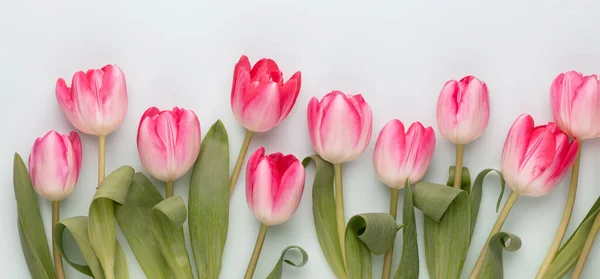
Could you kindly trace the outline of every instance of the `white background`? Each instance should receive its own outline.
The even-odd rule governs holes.
[[[157,106],[163,109],[180,106],[194,110],[200,118],[203,135],[217,118],[223,121],[229,133],[232,169],[243,138],[243,130],[231,113],[229,101],[233,68],[242,53],[248,55],[253,63],[263,57],[273,57],[279,64],[286,79],[297,70],[302,70],[302,89],[294,109],[283,123],[269,132],[254,136],[250,151],[263,144],[269,153],[279,151],[302,157],[313,153],[306,126],[306,107],[311,96],[321,97],[335,88],[351,94],[362,93],[374,111],[373,138],[364,155],[344,167],[346,218],[365,212],[388,212],[390,190],[376,180],[370,158],[378,131],[392,118],[398,118],[406,124],[419,121],[436,129],[435,110],[438,93],[445,81],[473,74],[489,85],[491,110],[489,125],[483,136],[465,148],[465,164],[474,173],[489,167],[499,168],[501,148],[508,129],[518,115],[528,111],[539,125],[552,120],[549,104],[550,83],[558,73],[573,69],[589,74],[600,71],[600,34],[598,28],[598,2],[536,1],[469,2],[389,1],[338,2],[307,1],[211,1],[178,2],[174,1],[3,1],[0,5],[0,78],[2,143],[0,147],[0,181],[3,187],[0,197],[1,246],[0,269],[5,278],[29,278],[18,239],[14,195],[12,188],[12,159],[14,151],[27,158],[34,140],[52,128],[65,134],[72,129],[56,103],[54,88],[58,77],[69,80],[75,71],[116,63],[126,74],[130,102],[127,117],[121,128],[107,138],[107,173],[126,163],[141,171],[135,140],[139,118],[147,107]],[[522,237],[523,246],[517,253],[505,253],[505,278],[533,278],[554,236],[567,196],[566,179],[548,197],[519,199],[503,228]],[[304,247],[310,255],[309,263],[301,269],[285,267],[284,278],[334,278],[317,244],[311,212],[311,195],[314,167],[309,167],[303,199],[296,213],[288,223],[270,229],[255,276],[262,279],[268,274],[285,245],[295,244]],[[260,226],[246,206],[243,173],[231,201],[229,237],[225,249],[221,278],[242,278]],[[600,140],[591,140],[584,143],[577,201],[568,235],[573,231],[600,193],[598,178]],[[77,188],[62,205],[62,218],[87,214],[96,181],[96,137],[82,136],[84,153],[82,171]],[[481,210],[463,276],[467,276],[497,215],[494,210],[499,180],[491,177],[485,185]],[[454,147],[438,134],[435,154],[425,180],[445,182],[448,166],[454,163]],[[585,278],[596,278],[600,270],[600,240],[586,265]],[[132,279],[144,277],[123,236],[118,237],[125,247]],[[417,211],[421,264],[420,278],[427,278],[422,243],[422,213]],[[176,182],[175,194],[187,198],[188,174]],[[47,234],[50,230],[50,203],[40,199]],[[373,277],[380,277],[383,256],[374,256]],[[67,266],[68,278],[84,277]],[[394,271],[399,261],[400,249],[395,249]]]

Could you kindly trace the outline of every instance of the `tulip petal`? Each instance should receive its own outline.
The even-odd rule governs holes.
[[[266,58],[264,58],[257,61],[257,62],[252,68],[251,72],[250,73],[252,77],[257,76],[257,72],[263,70],[261,71],[265,71],[265,73],[278,72],[279,72],[279,70],[278,66],[274,60]]]
[[[456,113],[456,129],[455,131],[458,143],[465,144],[475,139],[481,135],[486,128],[489,118],[489,98],[486,85],[479,80],[471,76],[464,78],[469,80],[458,101],[458,109]]]
[[[533,118],[527,114],[522,114],[515,120],[510,129],[506,138],[502,153],[502,172],[505,179],[510,187],[517,187],[520,167],[528,147],[534,126]]]
[[[321,104],[323,107],[323,115],[320,130],[320,138],[323,150],[326,152],[324,159],[333,163],[340,163],[346,161],[352,157],[355,146],[361,138],[361,128],[363,124],[359,112],[351,102],[347,99],[343,93],[339,92],[334,92],[331,100],[329,104]]]
[[[167,147],[160,137],[158,136],[157,131],[159,128],[155,120],[158,116],[148,117],[142,119],[139,128],[137,143],[140,159],[145,170],[157,179],[163,181],[169,181],[170,177],[168,173],[167,154]]]
[[[530,182],[541,175],[550,165],[554,159],[556,146],[555,138],[553,132],[545,126],[538,126],[533,129],[526,153],[521,164],[519,172],[520,172],[518,184],[520,186],[529,186]],[[524,193],[528,189],[521,189]]]
[[[61,200],[71,192],[65,193],[65,186],[68,181],[68,177],[70,170],[69,164],[67,156],[69,151],[69,146],[65,144],[62,136],[54,131],[50,131],[43,137],[36,140],[29,159],[30,176],[32,177],[33,186],[40,196],[52,201]]]
[[[243,93],[241,89],[246,92],[247,85],[240,88],[238,85],[241,75],[245,73],[248,78],[248,84],[249,82],[249,74],[251,67],[248,57],[244,55],[242,55],[239,60],[236,64],[234,70],[232,85],[231,98],[230,100],[232,108],[235,110],[236,98],[239,97],[239,93]]]
[[[322,117],[322,108],[317,98],[313,97],[309,102],[307,109],[307,116],[308,128],[311,141],[313,146],[315,150],[318,154],[323,154],[322,145],[320,137],[320,129]]]
[[[264,156],[265,152],[265,148],[261,146],[250,156],[247,163],[246,172],[246,197],[248,205],[252,209],[254,205],[253,195],[254,189],[254,174],[259,163]]]
[[[84,133],[89,134],[93,134],[93,132],[83,120],[74,104],[72,92],[71,88],[67,87],[65,79],[59,78],[56,84],[56,97],[59,105],[64,114],[68,120],[75,128]]]
[[[269,225],[273,225],[280,224],[288,220],[295,211],[299,205],[304,187],[305,173],[303,166],[293,155],[285,156],[290,158],[286,160],[292,160],[292,164],[286,169],[282,176],[277,193],[276,193],[272,211],[273,217]]]
[[[437,120],[438,128],[443,136],[447,139],[453,142],[457,142],[456,127],[457,123],[456,116],[458,108],[458,104],[456,100],[459,90],[458,83],[454,80],[450,80],[445,84],[440,93],[438,100],[436,118],[437,116]]]
[[[269,130],[278,124],[281,114],[280,97],[280,89],[278,84],[271,81],[270,83],[260,84],[258,88],[254,89],[256,93],[254,97],[246,104],[243,110],[241,123],[249,130],[256,132],[264,132]]]
[[[536,197],[544,196],[550,193],[564,177],[573,163],[577,152],[577,141],[573,141],[573,143],[569,145],[569,138],[561,132],[557,131],[555,134],[556,146],[555,155],[552,162],[546,169],[543,174],[532,181],[527,188],[527,192],[521,193],[524,195]]]
[[[575,89],[575,95],[572,101],[572,107],[569,119],[570,119],[570,131],[573,136],[581,140],[594,138],[600,131],[600,98],[598,90],[598,79],[594,76],[587,76],[584,77],[581,85]]]
[[[399,176],[399,171],[406,155],[406,136],[404,130],[404,126],[401,121],[395,119],[388,122],[383,128],[377,138],[373,156],[374,164],[378,178],[389,186],[396,188],[402,188],[404,185],[403,177],[406,181],[406,177]]]
[[[423,177],[431,160],[435,146],[435,133],[431,127],[426,128],[419,122],[414,122],[409,128],[406,135],[406,148],[407,152],[403,171],[408,177],[412,183],[415,183]],[[398,183],[402,183],[399,180]]]
[[[201,141],[201,132],[200,123],[195,113],[191,110],[174,108],[174,112],[177,109],[180,116],[177,125],[178,126],[175,147],[175,159],[177,167],[176,172],[175,179],[179,178],[189,171],[199,154]]]
[[[99,70],[95,73],[101,72],[103,74],[97,76],[95,80],[92,78],[92,82],[96,82],[94,91],[98,94],[97,98],[100,103],[102,122],[102,131],[104,135],[110,134],[118,128],[122,123],[126,115],[128,102],[125,77],[121,69],[113,65],[108,65]]]
[[[362,154],[367,147],[371,137],[372,133],[372,114],[370,106],[368,105],[360,94],[348,97],[349,100],[354,106],[359,113],[361,121],[360,133],[360,137],[353,149],[353,154],[351,160],[355,159]]]
[[[281,115],[279,121],[280,122],[287,117],[294,105],[296,101],[299,94],[301,82],[301,72],[296,72],[281,88],[281,105],[282,110],[281,111]]]
[[[273,181],[272,172],[269,161],[265,158],[264,158],[258,162],[253,177],[254,180],[253,185],[252,197],[253,205],[251,209],[258,220],[264,223],[268,223],[271,218],[271,216],[273,205],[273,196],[271,190],[272,186],[275,181]]]

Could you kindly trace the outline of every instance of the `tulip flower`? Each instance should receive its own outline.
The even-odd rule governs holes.
[[[354,95],[348,95],[340,91],[333,90],[319,101],[314,96],[309,102],[307,111],[308,129],[313,147],[322,159],[333,163],[334,168],[336,197],[336,217],[340,244],[345,263],[345,221],[343,203],[342,171],[341,164],[355,159],[363,153],[369,143],[372,131],[372,114],[371,109],[360,94]]]
[[[463,164],[464,145],[480,137],[487,126],[490,112],[489,103],[489,95],[487,85],[482,81],[472,76],[466,76],[459,81],[453,80],[448,81],[443,87],[438,99],[437,108],[437,121],[440,132],[444,138],[456,144],[456,154],[455,175],[454,188],[460,188]]]
[[[435,131],[430,127],[425,128],[420,122],[413,123],[406,132],[402,122],[396,119],[388,122],[381,131],[377,139],[373,156],[373,161],[378,179],[392,189],[390,204],[390,215],[396,218],[397,213],[399,189],[403,188],[407,182],[414,183],[418,181],[424,176],[432,157],[435,146]],[[393,252],[393,246],[385,254],[384,258],[383,273],[383,278],[390,278],[391,264]]]
[[[54,228],[59,220],[60,210],[60,202],[71,194],[77,182],[81,167],[82,159],[82,146],[79,136],[76,132],[72,132],[68,135],[62,135],[54,131],[50,131],[44,136],[37,139],[34,144],[28,161],[29,167],[29,173],[32,181],[33,187],[38,194],[44,198],[52,201],[52,228]],[[64,278],[64,273],[61,256],[56,248],[56,244],[54,241],[54,230],[52,230],[52,240],[54,260],[57,278]]]
[[[524,114],[516,119],[509,131],[505,142],[502,154],[502,171],[504,179],[512,191],[501,212],[488,238],[488,242],[495,233],[499,232],[515,202],[520,195],[538,197],[546,195],[552,191],[564,177],[574,162],[579,150],[577,141],[569,142],[568,136],[559,130],[555,123],[550,122],[546,125],[534,127],[534,121],[530,115]],[[476,279],[484,260],[487,250],[487,241],[469,278]]]
[[[275,127],[285,119],[293,108],[299,93],[301,85],[301,75],[299,71],[293,74],[288,81],[284,82],[283,74],[273,59],[263,58],[252,67],[247,56],[243,55],[235,66],[231,95],[231,105],[233,113],[238,122],[247,130],[230,182],[230,193],[234,190],[251,139],[254,132],[266,132]]]
[[[121,69],[114,65],[107,65],[100,69],[91,69],[86,72],[80,71],[74,74],[72,81],[71,87],[68,87],[64,79],[59,78],[56,84],[56,97],[60,107],[66,117],[71,124],[82,133],[94,135],[98,136],[99,140],[98,185],[103,180],[105,171],[105,146],[106,136],[114,131],[122,124],[126,114],[128,101],[127,100],[127,92],[125,78]]]
[[[279,225],[289,220],[292,215],[296,210],[301,200],[305,179],[305,173],[304,168],[299,160],[294,155],[285,155],[281,153],[274,153],[269,155],[265,155],[265,149],[261,147],[250,156],[247,167],[246,174],[246,199],[249,207],[261,224],[259,235],[255,246],[253,254],[244,278],[248,279],[252,278],[265,237],[268,226]]]
[[[597,75],[584,76],[580,73],[573,71],[559,74],[554,80],[551,86],[550,95],[553,116],[557,126],[564,132],[578,141],[580,150],[583,140],[596,138],[600,136],[600,102],[599,81]],[[577,155],[572,169],[569,193],[559,228],[541,267],[536,277],[542,279],[556,255],[565,235],[574,207],[576,197],[580,160],[580,156]]]
[[[145,170],[157,179],[166,182],[166,194],[167,198],[173,196],[173,181],[184,175],[193,165],[199,155],[201,139],[201,133],[199,120],[193,111],[176,107],[171,110],[165,110],[161,111],[155,107],[151,107],[146,110],[141,119],[139,124],[137,138],[137,144],[140,159]]]

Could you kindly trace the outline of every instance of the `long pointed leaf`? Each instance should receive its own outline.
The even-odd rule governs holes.
[[[485,179],[490,172],[495,172],[499,176],[501,189],[497,202],[496,207],[496,211],[498,211],[504,193],[505,187],[505,182],[501,172],[497,170],[493,169],[485,169],[478,174],[473,185],[470,196],[471,196],[471,234],[475,227],[481,202],[482,194],[482,187]]]
[[[582,250],[597,214],[600,214],[600,196],[590,209],[585,217],[575,231],[560,249],[551,265],[544,276],[544,279],[561,279],[568,271],[572,269],[578,260]]]
[[[115,203],[122,204],[125,202],[126,196],[134,174],[133,168],[126,166],[122,166],[107,176],[99,186],[90,206],[89,213],[88,235],[91,246],[102,265],[106,277],[114,278],[115,274],[115,261],[117,253],[116,228],[115,224],[114,211]]]
[[[334,190],[333,186],[334,176],[333,166],[328,162],[322,159],[317,155],[314,155],[304,158],[303,163],[305,169],[312,160],[316,165],[316,173],[313,185],[312,200],[313,198],[313,217],[316,231],[319,242],[324,255],[331,269],[337,278],[347,278],[342,256],[341,247],[338,238],[338,232],[336,223]]]
[[[419,274],[419,259],[416,224],[414,211],[412,187],[408,179],[404,188],[403,221],[403,241],[401,261],[395,275],[395,279],[411,279],[418,278]]]
[[[288,246],[282,251],[281,255],[272,271],[265,279],[281,279],[283,271],[283,262],[291,266],[298,267],[302,267],[307,263],[308,259],[308,255],[304,249],[298,246]],[[302,257],[302,261],[297,264],[292,261],[285,258],[288,251],[293,249],[300,252]]]
[[[483,279],[503,279],[503,269],[502,256],[503,250],[510,251],[517,251],[521,246],[521,242],[520,238],[512,234],[504,232],[497,232],[490,240],[488,247],[488,251],[478,278]]]
[[[154,239],[151,229],[152,223],[152,210],[154,206],[161,202],[163,198],[151,181],[142,172],[137,172],[134,176],[124,204],[120,206],[115,206],[115,217],[135,256],[146,276],[151,279],[164,279],[172,277],[167,264],[163,257],[157,244]]]
[[[158,204],[153,209],[153,217],[154,223],[152,227],[152,233],[162,254],[175,278],[189,279],[193,279],[192,271],[189,259],[185,245],[185,241],[182,226],[187,217],[185,204],[179,195],[164,200]]]
[[[17,223],[22,248],[29,271],[33,278],[45,278],[54,279],[55,276],[53,264],[38,204],[37,196],[34,190],[26,167],[21,157],[15,152],[13,166],[13,183],[17,207],[18,220]]]
[[[199,279],[205,279],[218,278],[220,272],[223,252],[227,237],[229,213],[229,146],[227,133],[220,119],[212,126],[203,140],[200,150],[200,154],[193,168],[188,199],[189,209],[189,228],[191,243]]]

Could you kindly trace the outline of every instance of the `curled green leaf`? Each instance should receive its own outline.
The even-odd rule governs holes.
[[[485,179],[489,173],[494,172],[499,176],[501,189],[497,202],[496,207],[497,212],[501,203],[505,188],[505,182],[501,172],[497,170],[493,169],[485,169],[478,174],[473,185],[471,192],[471,210],[472,214],[471,219],[471,231],[473,231],[478,217],[482,195],[482,187]]]
[[[397,228],[395,218],[386,213],[364,213],[352,217],[348,223],[345,234],[346,242],[346,250],[347,270],[348,278],[371,278],[371,253],[379,255],[384,253],[393,246]]]
[[[27,169],[21,157],[15,152],[13,166],[13,183],[17,207],[17,226],[19,233],[22,248],[28,268],[32,278],[42,278],[55,279],[54,268],[39,208],[37,197],[32,185]]]
[[[129,166],[123,166],[108,175],[98,187],[89,209],[88,226],[88,235],[91,246],[101,264],[106,277],[110,279],[115,277],[115,259],[117,254],[116,225],[115,227],[114,208],[115,204],[124,204],[134,173],[134,169]]]
[[[302,267],[307,263],[308,259],[308,255],[304,249],[298,246],[288,246],[282,251],[281,255],[272,271],[265,279],[279,279],[282,277],[283,269],[283,262],[291,266],[298,267]],[[302,257],[301,262],[297,264],[292,261],[285,258],[289,250],[296,250],[300,252]]]
[[[163,198],[151,181],[142,172],[137,172],[134,176],[125,201],[122,206],[115,206],[115,217],[135,256],[146,276],[151,279],[166,279],[172,277],[167,264],[162,255],[152,233],[152,211],[154,206],[161,202]]]
[[[400,263],[395,275],[395,279],[411,279],[418,278],[419,274],[419,258],[417,238],[417,234],[415,218],[413,200],[412,187],[409,181],[407,179],[404,189],[403,212],[403,238],[402,253]]]
[[[186,219],[187,215],[187,209],[182,199],[178,195],[164,200],[157,204],[153,209],[153,217],[154,223],[152,227],[152,233],[162,254],[175,278],[188,278],[193,279],[193,275],[189,259],[185,245],[185,240],[182,226]]]
[[[461,174],[462,177],[461,180],[461,189],[470,194],[471,190],[471,183],[470,172],[468,168],[463,166]],[[450,166],[449,169],[449,174],[448,179],[446,183],[447,186],[452,187],[454,186],[454,179],[456,168],[455,166]]]
[[[413,194],[414,204],[415,206],[432,219],[439,222],[442,218],[450,206],[460,194],[466,195],[465,191],[439,184],[422,181],[416,184]]]
[[[312,160],[316,165],[316,173],[313,185],[312,197],[313,203],[313,217],[318,240],[324,255],[331,269],[337,278],[346,278],[346,272],[342,256],[341,247],[338,238],[334,192],[334,172],[332,164],[324,160],[317,155],[314,155],[304,158],[303,163],[305,169]]]
[[[227,133],[221,121],[217,121],[210,129],[202,141],[199,156],[193,168],[190,183],[188,203],[189,227],[190,239],[199,279],[210,279],[219,277],[224,247],[227,239],[229,212],[229,145]]]
[[[504,250],[512,252],[521,248],[521,240],[518,236],[505,232],[498,232],[491,237],[488,246],[488,251],[478,278],[483,279],[503,279],[503,265],[502,254]]]
[[[546,279],[558,279],[563,278],[563,276],[573,268],[578,260],[594,221],[597,215],[600,214],[600,196],[590,209],[585,217],[574,232],[560,249],[554,259],[543,278]]]

